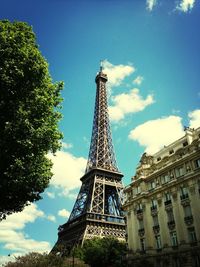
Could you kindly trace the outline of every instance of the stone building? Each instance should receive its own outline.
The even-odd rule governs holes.
[[[160,267],[168,266],[179,267],[200,267],[200,128],[195,129],[186,128],[184,136],[170,145],[165,147],[153,155],[148,155],[144,153],[136,170],[136,173],[131,182],[125,189],[126,200],[124,204],[124,208],[127,216],[127,238],[129,250],[128,260],[131,266],[137,266],[142,263],[149,267],[151,266]]]

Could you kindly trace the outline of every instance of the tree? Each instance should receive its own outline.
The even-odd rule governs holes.
[[[55,153],[60,146],[62,135],[58,129],[58,123],[61,117],[59,110],[61,101],[61,91],[63,87],[63,82],[53,83],[48,70],[48,64],[37,47],[35,35],[29,25],[23,22],[16,22],[12,23],[6,20],[0,21],[0,219],[5,218],[9,213],[21,211],[28,203],[41,199],[41,194],[47,186],[52,175],[51,171],[52,163],[46,156],[49,152]]]
[[[25,255],[16,257],[14,261],[10,261],[10,262],[4,264],[3,267],[70,267],[74,266],[78,267],[90,267],[81,261],[77,259],[74,261],[74,265],[73,266],[73,262],[71,258],[60,257],[60,256],[53,254],[48,254],[44,253],[42,254],[34,252],[32,252],[30,253]]]
[[[80,254],[82,259],[92,267],[120,267],[124,266],[124,260],[123,260],[126,254],[126,245],[124,242],[120,242],[119,240],[112,237],[106,237],[104,238],[94,238],[90,240],[86,240],[82,248],[82,253],[80,253],[80,247],[74,250],[74,254],[77,258]]]
[[[65,265],[64,262],[64,258],[59,257],[55,255],[49,254],[49,255],[45,253],[43,254],[38,253],[34,252],[32,252],[28,254],[23,256],[16,257],[14,262],[11,261],[5,264],[4,263],[4,267],[66,267],[69,265]]]

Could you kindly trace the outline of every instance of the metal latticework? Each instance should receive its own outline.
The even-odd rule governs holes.
[[[83,244],[84,240],[98,236],[99,237],[113,236],[121,240],[125,240],[125,225],[123,213],[121,209],[121,199],[123,186],[121,180],[123,176],[118,170],[114,154],[109,123],[106,87],[107,76],[100,70],[96,78],[97,87],[95,109],[92,134],[90,149],[85,175],[81,178],[82,184],[71,214],[67,223],[59,227],[58,240],[52,251],[67,254],[76,244]]]
[[[90,148],[86,172],[95,167],[106,169],[112,171],[118,171],[118,170],[114,153],[113,148],[111,133],[109,121],[108,111],[107,98],[106,86],[107,76],[101,70],[96,78],[97,89],[96,96],[94,116],[92,134]]]

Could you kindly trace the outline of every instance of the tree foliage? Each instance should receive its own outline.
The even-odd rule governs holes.
[[[6,20],[0,21],[0,219],[5,218],[7,214],[14,212],[21,211],[26,204],[41,199],[41,194],[47,186],[52,175],[51,171],[52,163],[46,156],[49,151],[55,153],[60,146],[60,140],[62,136],[58,129],[58,122],[62,116],[59,111],[61,100],[60,93],[63,87],[63,83],[53,83],[48,70],[48,65],[38,48],[36,41],[35,35],[29,25],[23,22],[16,22],[12,23]]]
[[[79,257],[92,267],[123,267],[124,265],[124,258],[126,254],[126,245],[124,242],[120,242],[119,240],[112,237],[108,237],[104,238],[94,238],[90,240],[86,240],[82,248],[79,247],[74,250],[74,253],[75,257]]]
[[[32,252],[28,254],[23,256],[16,257],[15,261],[11,261],[5,264],[4,267],[64,267],[67,265],[64,266],[64,259],[55,255],[42,254],[34,252]]]
[[[51,254],[42,253],[44,254],[33,252],[30,253],[23,256],[16,257],[15,260],[4,264],[3,267],[73,267],[71,266],[78,267],[87,267],[89,266],[85,264],[81,261],[77,259],[68,258],[57,256],[59,255]]]

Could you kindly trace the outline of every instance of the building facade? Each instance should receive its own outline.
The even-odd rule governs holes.
[[[127,215],[127,238],[129,250],[129,254],[128,259],[132,266],[142,263],[147,263],[151,266],[162,267],[166,266],[181,267],[200,267],[200,128],[195,129],[186,128],[184,136],[170,145],[165,147],[154,155],[148,155],[144,153],[136,170],[136,174],[132,179],[131,184],[124,189],[126,200],[124,204],[124,209]]]

